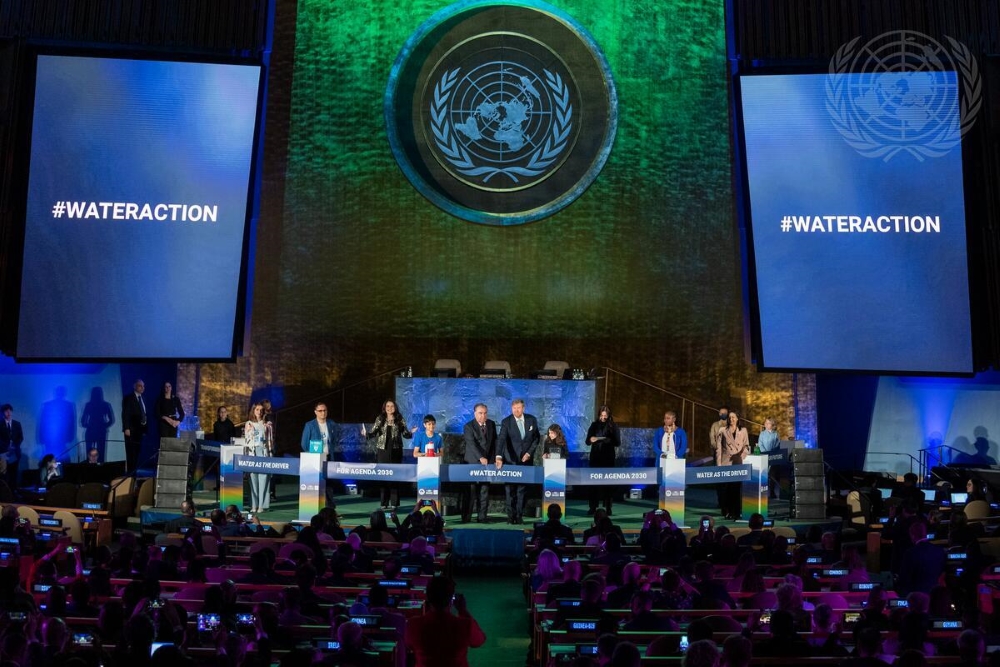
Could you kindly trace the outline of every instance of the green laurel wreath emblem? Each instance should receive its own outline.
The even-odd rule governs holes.
[[[533,152],[525,165],[500,168],[476,164],[469,152],[457,139],[448,117],[449,105],[453,88],[458,81],[460,68],[445,72],[435,85],[433,101],[431,107],[431,126],[435,145],[449,163],[461,174],[470,177],[482,177],[483,184],[498,174],[505,175],[515,183],[519,183],[518,176],[531,177],[542,175],[557,159],[567,145],[572,128],[573,111],[568,88],[560,75],[543,70],[546,83],[552,91],[556,106],[552,130],[540,147]]]

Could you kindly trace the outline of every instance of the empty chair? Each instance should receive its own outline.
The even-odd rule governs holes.
[[[69,536],[74,544],[83,544],[83,534],[81,522],[77,516],[66,510],[58,510],[53,513],[53,518],[61,520],[64,533]]]
[[[144,507],[154,506],[155,481],[152,479],[145,479],[140,481],[140,485],[136,496],[134,516],[139,517],[141,513],[141,509]]]
[[[460,362],[455,359],[439,359],[435,362],[433,375],[439,377],[461,377],[462,369]]]
[[[857,491],[850,491],[847,497],[847,503],[851,512],[850,517],[850,523],[854,526],[858,526],[866,528],[871,522],[871,505],[869,499]]]
[[[66,482],[61,482],[54,485],[46,491],[46,506],[56,508],[77,508],[77,485]]]
[[[135,505],[135,481],[133,477],[120,477],[113,480],[109,487],[108,494],[107,507],[114,518],[131,516]]]
[[[108,487],[99,482],[91,482],[81,485],[78,490],[76,498],[77,506],[82,508],[86,504],[95,504],[100,505],[100,509],[104,509],[106,506]]]
[[[984,500],[975,500],[970,502],[964,507],[964,511],[969,521],[977,520],[976,521],[987,519],[990,515],[990,504]]]
[[[544,371],[548,371],[554,373],[556,377],[563,378],[565,377],[570,368],[568,363],[564,361],[550,361],[552,360],[546,362],[543,368]]]
[[[39,516],[37,512],[34,508],[27,506],[19,506],[18,508],[20,517],[28,520],[31,526],[38,526],[39,522]]]
[[[483,374],[494,375],[504,374],[507,378],[511,376],[511,367],[508,361],[500,360],[491,360],[484,363],[483,368]]]

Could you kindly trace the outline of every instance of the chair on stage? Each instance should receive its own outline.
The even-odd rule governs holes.
[[[504,377],[510,378],[512,374],[510,363],[503,360],[491,360],[484,363],[481,376]]]
[[[455,359],[438,359],[435,363],[432,375],[436,377],[446,377],[456,378],[462,376],[462,367],[460,362]]]
[[[557,378],[566,379],[566,375],[570,371],[570,367],[568,363],[564,361],[553,361],[551,360],[546,362],[543,368],[543,371],[554,373]]]

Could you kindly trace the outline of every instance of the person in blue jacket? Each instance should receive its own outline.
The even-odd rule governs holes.
[[[665,455],[669,458],[684,458],[686,453],[688,444],[685,430],[676,424],[676,413],[668,410],[664,415],[664,425],[656,430],[653,441],[653,448],[656,455]]]

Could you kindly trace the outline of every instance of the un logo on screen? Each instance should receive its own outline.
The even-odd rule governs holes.
[[[617,121],[617,96],[607,63],[591,36],[569,16],[543,3],[526,1],[503,4],[475,0],[450,6],[432,17],[410,38],[394,64],[385,96],[385,113],[390,147],[405,176],[433,204],[454,215],[478,223],[509,225],[539,220],[560,210],[582,195],[598,175],[613,146]]]
[[[982,102],[982,88],[978,65],[967,46],[947,36],[950,49],[923,33],[902,30],[880,34],[859,47],[860,36],[841,46],[831,60],[826,84],[827,110],[836,129],[850,146],[865,157],[880,158],[887,162],[899,154],[908,154],[918,160],[943,156],[960,143],[962,136],[972,127]]]

